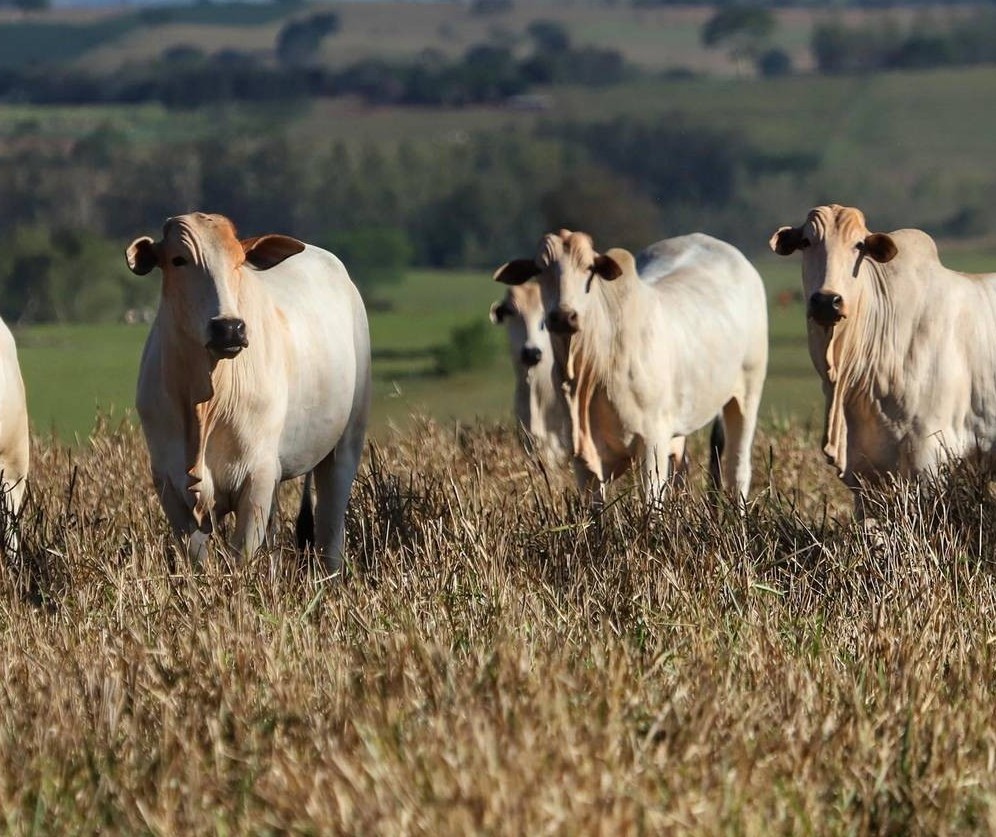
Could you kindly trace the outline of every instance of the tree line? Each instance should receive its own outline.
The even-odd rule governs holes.
[[[814,29],[811,44],[814,59],[820,72],[831,74],[897,69],[911,69],[996,63],[996,11],[989,9],[976,9],[960,17],[940,19],[929,11],[917,16],[911,24],[904,26],[896,20],[887,19],[874,24],[848,25],[839,21],[824,23]]]
[[[123,309],[154,299],[156,289],[149,280],[136,281],[123,267],[122,248],[136,234],[155,233],[166,217],[195,208],[229,214],[246,236],[280,230],[343,254],[367,294],[376,297],[409,266],[493,268],[512,253],[531,252],[538,230],[570,224],[622,246],[639,247],[672,231],[703,227],[736,242],[751,245],[766,231],[751,226],[751,202],[764,200],[764,182],[772,169],[806,171],[817,162],[784,157],[774,162],[735,131],[716,132],[672,117],[647,123],[620,118],[590,125],[541,124],[535,130],[455,135],[443,142],[405,140],[355,144],[236,134],[195,141],[143,144],[112,128],[102,128],[67,147],[37,137],[0,156],[0,231],[0,314],[12,320],[57,321],[119,316]],[[64,289],[76,287],[74,304],[64,302]]]
[[[528,27],[530,47],[524,56],[507,46],[485,43],[470,47],[464,54],[453,59],[434,49],[408,60],[365,58],[339,69],[327,66],[315,60],[322,40],[338,31],[338,18],[332,13],[319,13],[287,23],[276,36],[275,63],[238,50],[223,50],[210,54],[191,46],[173,47],[151,61],[136,62],[110,73],[82,72],[78,67],[39,65],[10,66],[0,70],[0,100],[41,104],[135,103],[155,101],[172,108],[193,108],[229,101],[282,101],[315,97],[358,96],[373,104],[460,106],[501,102],[540,85],[561,84],[610,85],[639,74],[616,50],[574,45],[562,24],[539,20]]]

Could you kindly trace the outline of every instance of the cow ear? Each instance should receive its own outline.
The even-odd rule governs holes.
[[[159,247],[149,236],[143,236],[135,239],[126,250],[126,258],[129,269],[137,275],[145,275],[159,265]]]
[[[489,314],[490,320],[493,324],[501,324],[508,311],[504,301],[491,303]]]
[[[305,244],[297,239],[284,235],[270,234],[259,237],[244,240],[240,242],[244,250],[246,261],[253,267],[260,270],[267,270],[279,264],[288,258],[301,252],[305,249]]]
[[[888,234],[882,233],[871,233],[864,240],[862,248],[863,253],[878,263],[886,263],[892,260],[898,253],[898,249],[893,239]]]
[[[509,285],[519,285],[539,274],[541,270],[532,259],[517,259],[502,265],[493,275],[494,280]]]
[[[592,268],[593,272],[606,281],[613,281],[618,278],[624,273],[623,268],[620,263],[624,261],[624,255],[629,256],[628,252],[613,248],[606,253],[596,256]]]
[[[804,249],[811,244],[804,236],[800,227],[783,226],[776,231],[769,240],[770,247],[776,254],[784,256],[790,255],[800,249]]]

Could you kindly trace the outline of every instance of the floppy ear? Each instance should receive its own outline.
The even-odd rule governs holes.
[[[782,226],[776,231],[769,240],[769,244],[771,248],[776,254],[784,256],[790,255],[799,249],[804,249],[811,244],[803,235],[801,227]]]
[[[266,270],[279,264],[288,258],[301,252],[305,249],[304,243],[292,237],[276,234],[270,234],[240,241],[244,251],[246,260],[252,267],[261,270]]]
[[[146,275],[159,264],[159,246],[149,236],[143,236],[135,239],[126,250],[126,260],[131,271],[137,275]]]
[[[871,233],[864,240],[862,248],[863,253],[878,263],[886,263],[892,260],[898,253],[898,249],[893,239],[888,234],[882,233]]]
[[[539,274],[541,270],[532,259],[517,259],[502,265],[493,276],[494,280],[509,285],[519,285]]]
[[[509,312],[504,302],[504,301],[491,303],[489,314],[490,320],[493,324],[501,324],[504,318]]]
[[[614,248],[607,253],[596,256],[593,265],[593,272],[606,281],[613,281],[623,274],[623,270],[617,259],[620,252]]]

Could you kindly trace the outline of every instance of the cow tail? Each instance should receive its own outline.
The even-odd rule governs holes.
[[[300,508],[295,527],[296,541],[299,550],[303,552],[314,547],[315,539],[315,523],[312,496],[312,487],[313,477],[312,472],[308,472],[305,477]]]
[[[714,488],[719,490],[722,485],[721,459],[725,448],[726,439],[724,426],[721,417],[717,416],[713,423],[710,435],[710,450],[709,463],[710,474]]]

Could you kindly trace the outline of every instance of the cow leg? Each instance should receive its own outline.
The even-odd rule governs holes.
[[[739,500],[745,501],[748,495],[751,481],[751,451],[756,422],[759,399],[745,405],[736,398],[732,398],[724,406],[722,411],[726,442],[722,466],[723,487],[728,491],[733,492]]]
[[[154,487],[174,536],[180,543],[189,561],[199,563],[206,559],[211,530],[211,526],[208,522],[204,528],[198,527],[191,508],[184,497],[170,479],[154,473],[153,478]]]
[[[686,437],[682,436],[675,436],[671,441],[670,447],[669,468],[669,478],[674,485],[680,487],[686,485],[689,464],[687,455],[686,442]]]
[[[595,516],[601,514],[605,503],[605,483],[594,474],[580,458],[574,457],[572,464],[578,489],[583,498],[587,499],[591,513]]]
[[[279,483],[279,471],[274,467],[257,470],[249,475],[240,493],[236,510],[236,520],[232,546],[245,558],[251,558],[265,542],[275,494]]]
[[[345,538],[345,519],[352,486],[361,460],[363,444],[363,433],[343,437],[335,449],[315,467],[314,474],[317,497],[315,512],[315,542],[328,574],[341,573]]]
[[[19,552],[19,524],[18,515],[26,489],[26,482],[23,476],[15,479],[10,479],[10,473],[5,467],[0,473],[0,494],[2,494],[4,530],[2,534],[2,540],[7,558],[16,558]]]
[[[645,440],[641,476],[646,502],[651,505],[660,502],[668,484],[671,474],[670,466],[674,448],[674,438],[668,433],[663,433],[657,440],[649,439]]]

